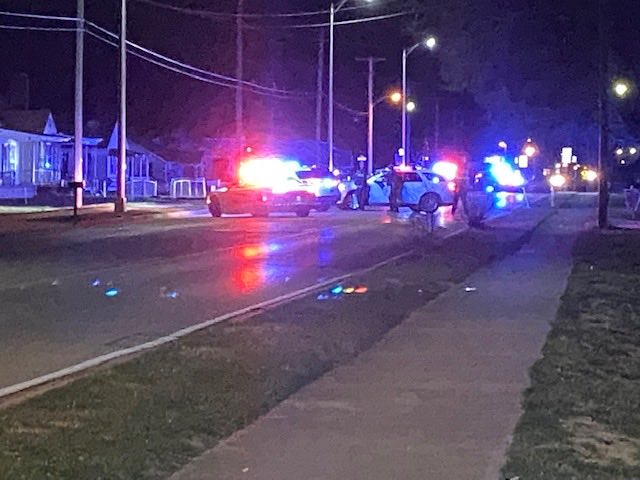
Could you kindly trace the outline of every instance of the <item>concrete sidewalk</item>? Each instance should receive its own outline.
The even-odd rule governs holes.
[[[571,248],[577,233],[586,227],[593,209],[561,210],[537,229],[530,242],[514,255],[471,276],[463,286],[455,287],[416,313],[388,334],[383,341],[348,365],[339,367],[294,395],[249,427],[237,433],[172,476],[170,480],[391,480],[444,480],[497,479],[511,434],[521,413],[521,394],[528,384],[528,369],[538,357],[555,314],[572,265]]]

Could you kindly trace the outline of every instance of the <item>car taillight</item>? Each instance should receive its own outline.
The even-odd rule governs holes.
[[[447,184],[449,190],[453,192],[455,192],[457,188],[457,186],[455,182],[451,181]]]

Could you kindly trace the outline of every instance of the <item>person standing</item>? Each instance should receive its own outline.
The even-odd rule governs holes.
[[[389,176],[390,190],[390,211],[395,212],[399,212],[399,207],[401,203],[401,193],[403,186],[403,179],[400,173],[391,165]]]
[[[459,203],[461,203],[463,208],[463,212],[466,213],[467,194],[469,187],[469,170],[466,158],[460,165],[455,179],[456,187],[454,194],[454,197],[452,209],[452,215],[455,215],[458,210]]]

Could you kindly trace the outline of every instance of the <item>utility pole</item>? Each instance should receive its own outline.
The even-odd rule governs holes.
[[[434,138],[434,151],[437,151],[439,147],[440,127],[440,103],[439,98],[436,94],[435,99],[435,115]]]
[[[374,157],[374,105],[375,107],[374,98],[374,68],[375,64],[386,60],[387,59],[372,57],[373,56],[366,58],[357,58],[356,61],[363,61],[368,63],[368,132],[367,165],[367,173],[370,177],[373,173]]]
[[[320,158],[321,154],[321,147],[320,143],[322,139],[322,128],[323,106],[323,92],[324,70],[325,42],[326,38],[326,34],[324,30],[321,30],[320,35],[319,44],[317,72],[317,85],[316,108],[316,129],[315,134],[317,145],[317,157]]]
[[[328,74],[329,78],[328,107],[328,127],[329,161],[328,166],[330,171],[333,171],[334,167],[334,29],[336,8],[334,3],[332,1],[330,8],[329,46],[329,70]]]
[[[74,155],[74,178],[73,182],[74,198],[74,216],[77,216],[78,211],[83,205],[83,101],[84,52],[84,29],[85,7],[84,0],[77,0],[76,44],[75,86]]]
[[[599,0],[598,4],[599,32],[599,65],[598,88],[599,124],[599,153],[598,157],[599,185],[598,210],[598,224],[599,228],[603,229],[608,227],[608,204],[609,196],[608,185],[609,155],[608,94],[609,79],[608,78],[608,53],[607,30],[606,20],[604,14],[604,0]]]
[[[244,22],[243,18],[244,10],[244,0],[238,0],[237,6],[236,29],[236,76],[238,83],[236,87],[235,106],[235,134],[239,149],[242,149],[244,141],[243,111],[244,103],[244,91],[242,81],[244,77],[244,62],[243,58],[244,44]]]
[[[118,127],[118,154],[117,167],[116,190],[115,213],[124,213],[126,210],[126,178],[127,156],[126,146],[127,144],[127,126],[126,121],[127,105],[127,54],[126,47],[127,37],[126,33],[127,29],[127,0],[121,0],[120,50],[120,77],[119,81],[120,113]]]

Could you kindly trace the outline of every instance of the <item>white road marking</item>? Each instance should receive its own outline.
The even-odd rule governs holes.
[[[219,316],[207,321],[181,329],[173,333],[139,345],[119,350],[99,356],[36,378],[0,389],[0,398],[6,397],[82,372],[120,358],[150,350],[175,341],[188,335],[215,325],[233,318],[249,314],[256,314],[261,310],[283,303],[336,284],[350,277],[367,273],[388,264],[412,255],[412,250],[377,263],[372,266],[350,273],[341,275],[289,293]]]

